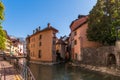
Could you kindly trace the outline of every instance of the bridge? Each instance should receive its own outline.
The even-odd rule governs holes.
[[[0,57],[3,57],[5,60],[10,59],[17,59],[26,58],[27,56],[26,55],[18,56],[12,55],[0,54]]]

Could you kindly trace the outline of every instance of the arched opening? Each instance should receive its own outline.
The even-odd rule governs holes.
[[[59,50],[57,50],[56,53],[56,61],[58,62],[63,60],[63,57],[62,59],[61,54]]]
[[[107,62],[108,66],[112,66],[116,65],[116,58],[114,54],[109,54],[108,57]]]

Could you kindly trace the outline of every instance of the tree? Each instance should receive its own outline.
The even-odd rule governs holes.
[[[5,48],[6,35],[2,27],[2,22],[4,19],[4,6],[2,2],[0,2],[0,50],[4,50]]]
[[[119,16],[120,12],[120,0],[98,0],[96,4],[90,12],[88,21],[88,25],[87,34],[88,40],[93,41],[95,41],[103,44],[104,45],[113,45],[115,43],[116,39],[116,30],[115,30],[117,26],[120,26],[120,14]]]

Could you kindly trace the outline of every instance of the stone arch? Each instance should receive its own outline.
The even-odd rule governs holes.
[[[112,54],[108,54],[107,59],[107,65],[110,66],[116,65],[116,59],[115,54],[110,53]]]

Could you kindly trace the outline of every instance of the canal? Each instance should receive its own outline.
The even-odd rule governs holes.
[[[32,72],[36,79],[37,80],[120,80],[120,77],[117,77],[105,74],[101,74],[96,72],[80,69],[79,67],[73,67],[67,64],[51,65],[53,66],[49,65],[42,65],[34,64],[30,64],[30,68]]]

